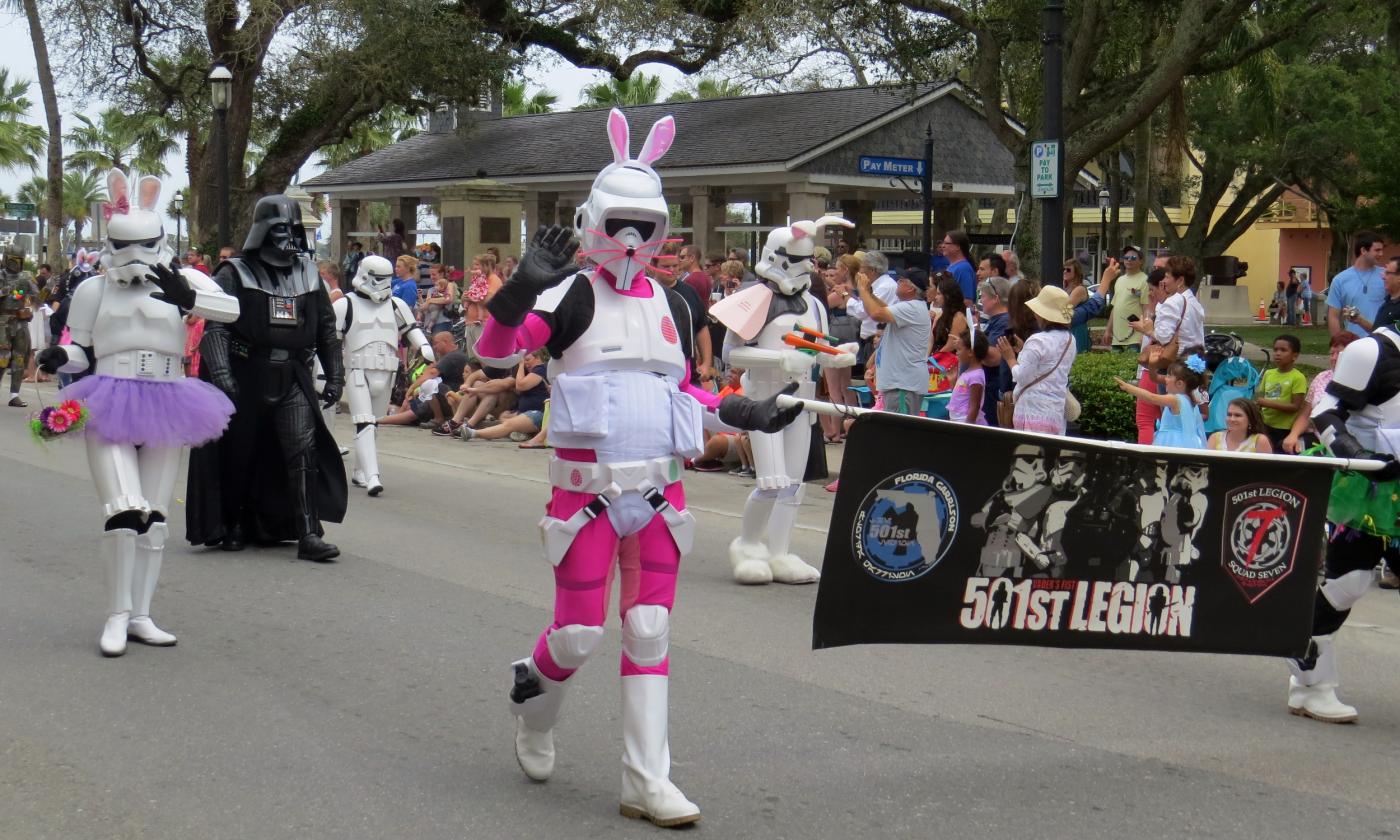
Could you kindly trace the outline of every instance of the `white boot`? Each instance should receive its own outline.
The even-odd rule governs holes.
[[[787,584],[805,584],[819,582],[820,572],[805,562],[798,556],[790,552],[791,535],[801,503],[803,486],[799,485],[795,488],[790,488],[778,498],[773,506],[769,521],[768,547],[771,553],[767,561],[774,581]]]
[[[687,799],[669,779],[670,759],[668,736],[668,677],[659,675],[622,676],[623,730],[624,747],[620,812],[623,816],[648,820],[661,827],[671,827],[697,822],[700,818],[698,807]]]
[[[1312,667],[1306,671],[1301,668],[1297,660],[1288,660],[1291,671],[1288,705],[1291,714],[1307,717],[1324,722],[1340,724],[1353,723],[1359,718],[1355,708],[1341,702],[1337,697],[1338,675],[1333,635],[1315,636],[1313,640],[1317,648],[1317,655]]]
[[[165,541],[169,527],[163,522],[151,524],[146,534],[137,535],[132,591],[133,611],[128,627],[128,637],[145,644],[155,646],[174,646],[177,642],[177,638],[156,625],[149,616],[151,602],[161,568]]]
[[[515,749],[519,766],[530,779],[543,782],[549,779],[554,769],[555,755],[553,732],[565,692],[566,684],[551,680],[539,673],[530,657],[511,664],[514,671],[514,685],[511,692],[511,712],[516,715]]]
[[[364,486],[368,487],[368,496],[378,496],[384,491],[380,479],[375,436],[377,428],[375,424],[371,423],[358,430],[355,437],[356,463],[356,474],[361,477]]]
[[[110,657],[121,656],[126,650],[129,623],[132,607],[132,587],[136,548],[135,544],[136,532],[131,529],[117,529],[103,532],[101,547],[105,567],[109,598],[108,615],[99,643],[101,654]]]

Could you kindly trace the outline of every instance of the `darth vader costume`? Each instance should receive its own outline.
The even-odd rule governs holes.
[[[322,521],[341,522],[345,514],[347,492],[346,477],[336,444],[317,409],[318,396],[313,386],[313,362],[318,358],[327,378],[319,398],[329,406],[338,402],[344,384],[344,365],[332,305],[312,259],[298,204],[283,195],[260,198],[242,252],[217,266],[213,279],[240,303],[240,317],[231,324],[208,323],[201,344],[201,376],[228,394],[237,409],[223,438],[191,452],[187,494],[187,538],[191,543],[237,551],[250,542],[262,544],[297,540],[299,558],[322,562],[338,557],[339,549],[323,540]]]

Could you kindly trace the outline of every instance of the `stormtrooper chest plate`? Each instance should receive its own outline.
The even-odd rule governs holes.
[[[184,354],[187,331],[186,325],[177,307],[150,297],[155,288],[145,282],[123,287],[113,283],[106,283],[92,331],[94,351],[99,358],[105,355],[131,350],[151,350],[178,358]]]
[[[393,305],[393,298],[378,302],[356,296],[353,301],[352,312],[352,322],[344,335],[344,344],[347,351],[354,352],[372,343],[384,343],[396,346],[398,339],[398,326]]]
[[[587,330],[564,351],[560,362],[565,373],[592,373],[610,370],[639,370],[679,379],[685,375],[686,359],[682,347],[680,330],[685,328],[675,323],[663,289],[651,281],[652,295],[644,299],[621,294],[604,280],[596,279],[591,283],[594,300],[593,318]],[[576,277],[574,282],[582,282],[583,277]]]

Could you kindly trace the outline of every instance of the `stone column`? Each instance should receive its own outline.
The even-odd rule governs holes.
[[[331,259],[337,263],[341,263],[345,255],[346,243],[358,226],[360,201],[353,199],[331,199],[330,204],[332,219],[331,247],[330,249]]]
[[[711,188],[706,185],[689,187],[690,202],[689,212],[693,246],[701,256],[702,262],[705,255],[722,249],[721,234],[714,229],[723,219],[722,207],[716,214]]]
[[[444,229],[461,227],[463,264],[468,263],[477,254],[482,252],[489,246],[496,246],[503,258],[507,255],[519,256],[521,247],[519,225],[526,210],[526,191],[521,188],[494,180],[480,179],[441,188],[438,192]]]
[[[791,221],[814,220],[825,214],[829,187],[805,183],[787,184],[788,204],[787,213]]]
[[[416,237],[413,233],[417,226],[417,212],[419,204],[419,197],[401,197],[398,202],[398,209],[395,217],[402,219],[405,227],[404,245],[407,252],[411,254],[416,246]]]

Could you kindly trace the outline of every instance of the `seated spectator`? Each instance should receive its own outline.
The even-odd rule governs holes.
[[[545,449],[552,448],[548,441],[548,432],[550,417],[550,409],[551,401],[546,399],[540,430],[529,440],[519,444],[519,448],[524,449]]]
[[[431,342],[437,361],[425,366],[407,388],[405,402],[398,411],[378,420],[378,425],[408,425],[428,423],[440,426],[453,412],[447,394],[461,387],[468,363],[465,354],[457,350],[451,332],[439,332],[432,335]],[[441,380],[439,385],[424,392],[424,386],[435,379]]]
[[[1201,386],[1205,367],[1204,358],[1193,356],[1187,360],[1174,362],[1168,369],[1164,377],[1165,394],[1158,394],[1128,383],[1115,376],[1119,388],[1141,400],[1151,402],[1164,408],[1162,417],[1153,440],[1153,445],[1197,449],[1206,448],[1203,418],[1191,395]]]
[[[524,357],[509,380],[518,396],[515,409],[501,412],[499,424],[478,431],[470,423],[460,425],[460,435],[465,442],[476,439],[495,440],[517,434],[527,437],[535,436],[542,429],[545,403],[549,393],[546,377],[546,367],[539,352],[531,352]]]
[[[484,367],[471,372],[457,392],[459,398],[449,420],[442,423],[432,431],[435,436],[464,436],[460,430],[465,427],[480,429],[492,414],[501,414],[507,409],[515,394],[514,369],[490,368]]]
[[[1302,406],[1298,412],[1289,434],[1283,441],[1281,451],[1290,454],[1297,454],[1318,441],[1311,420],[1313,408],[1324,393],[1327,386],[1332,381],[1340,351],[1359,337],[1354,333],[1343,331],[1332,336],[1329,344],[1330,352],[1330,364],[1328,369],[1317,374],[1310,385]]]
[[[752,467],[752,458],[746,458],[741,439],[741,433],[725,432],[716,432],[710,436],[701,455],[693,461],[693,467],[699,472],[717,472],[729,467]],[[742,380],[743,368],[732,367],[726,372],[727,383],[719,392],[720,399],[733,394],[743,395]]]
[[[985,387],[985,373],[982,364],[989,350],[985,335],[980,331],[973,331],[970,338],[967,331],[952,338],[952,344],[957,355],[961,371],[958,375],[947,405],[949,417],[953,421],[979,425],[988,425],[983,409],[983,394]],[[956,281],[949,276],[952,288],[956,289]]]
[[[1265,371],[1257,387],[1256,398],[1266,427],[1265,431],[1276,450],[1281,450],[1284,443],[1304,402],[1308,389],[1307,378],[1294,367],[1301,348],[1301,339],[1292,335],[1281,335],[1274,341],[1273,350],[1274,366]]]
[[[1266,434],[1263,433],[1264,424],[1259,410],[1252,400],[1237,397],[1229,403],[1226,416],[1226,429],[1212,434],[1207,443],[1207,448],[1216,451],[1272,453],[1273,449]]]

